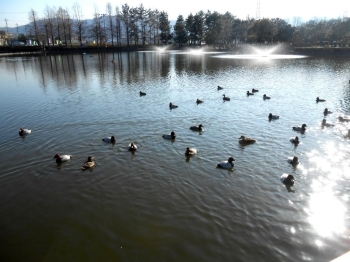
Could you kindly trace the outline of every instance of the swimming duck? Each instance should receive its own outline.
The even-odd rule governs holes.
[[[270,112],[268,117],[270,120],[275,119],[279,119],[279,116],[278,115],[274,115],[271,113]]]
[[[293,136],[290,140],[290,142],[296,145],[299,144],[300,140],[299,142],[299,139],[297,135],[294,139]]]
[[[324,127],[333,127],[334,125],[335,124],[327,123],[325,118],[324,120],[323,118],[321,125]]]
[[[323,114],[324,112],[324,115],[332,114],[333,112],[328,110],[328,108],[325,108]]]
[[[293,175],[289,174],[283,174],[280,179],[282,183],[288,186],[293,186],[295,181],[295,179]]]
[[[256,142],[256,140],[248,137],[246,137],[242,135],[239,139],[239,143],[244,144],[251,144]]]
[[[145,96],[147,94],[144,92],[140,91],[140,96]]]
[[[105,142],[108,143],[115,143],[116,141],[115,137],[113,136],[109,137],[106,137],[101,140]]]
[[[294,131],[305,132],[307,125],[305,124],[304,123],[301,127],[297,126],[292,127],[292,128]]]
[[[137,149],[136,143],[135,145],[132,141],[128,146],[129,151],[136,151]]]
[[[252,93],[257,92],[259,92],[259,90],[253,88],[252,91]]]
[[[94,167],[95,163],[94,161],[94,157],[90,156],[89,156],[86,162],[82,165],[81,169],[84,170],[90,169]]]
[[[247,91],[247,96],[254,95],[254,93],[249,93],[251,92]]]
[[[222,90],[224,88],[220,86],[219,87],[218,85],[217,90]]]
[[[176,135],[174,131],[172,131],[171,134],[166,134],[162,136],[164,139],[167,139],[171,140],[176,138]]]
[[[174,109],[179,107],[178,106],[173,104],[170,102],[169,107],[170,109]]]
[[[338,118],[340,122],[350,122],[350,119],[342,117],[343,116],[339,116]]]
[[[199,103],[203,103],[205,101],[203,100],[197,99],[196,103],[199,104]]]
[[[316,99],[316,102],[325,102],[327,100],[323,99],[320,99],[318,96]]]
[[[52,158],[55,159],[56,157],[56,162],[57,164],[61,164],[61,163],[69,161],[73,156],[71,155],[61,155],[57,154]]]
[[[186,150],[185,154],[186,156],[190,156],[196,154],[197,154],[197,150],[195,148],[191,148],[187,147]]]
[[[201,123],[200,125],[196,126],[191,126],[190,129],[194,131],[204,131],[203,126]]]
[[[225,96],[225,93],[223,96],[223,100],[226,101],[230,101],[230,98]]]
[[[295,157],[288,157],[287,161],[289,161],[287,162],[293,165],[295,165],[299,164],[298,157],[294,156]]]
[[[267,97],[265,93],[263,96],[263,99],[270,99],[270,97],[268,95]]]
[[[24,136],[30,134],[31,134],[32,131],[28,129],[20,128],[19,133],[20,136]]]
[[[223,161],[217,164],[216,166],[217,168],[230,169],[234,167],[234,165],[233,161],[234,161],[236,160],[232,157],[231,157],[227,160],[229,161]]]

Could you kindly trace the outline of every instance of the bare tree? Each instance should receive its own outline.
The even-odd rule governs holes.
[[[72,7],[73,9],[73,15],[75,19],[74,22],[76,30],[76,31],[78,34],[78,38],[80,43],[80,47],[82,47],[82,40],[83,34],[85,27],[85,21],[83,18],[83,14],[82,10],[80,6],[77,2],[75,2]]]
[[[36,11],[33,10],[35,9],[31,9],[30,13],[29,14],[29,20],[32,22],[35,36],[37,42],[40,47],[40,43],[38,35],[39,35],[38,21],[39,19]]]
[[[108,2],[106,6],[106,10],[108,17],[109,30],[111,38],[112,44],[113,47],[114,45],[114,27],[112,11],[112,7],[111,3]]]
[[[116,37],[117,45],[119,45],[120,47],[121,43],[122,34],[121,25],[122,17],[120,12],[119,7],[116,7],[115,11],[116,13]]]

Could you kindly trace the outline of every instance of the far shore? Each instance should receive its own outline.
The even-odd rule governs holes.
[[[203,49],[207,51],[216,51],[231,52],[237,54],[244,54],[256,52],[256,49],[261,49],[265,50],[270,49],[274,49],[273,53],[278,54],[293,54],[313,56],[339,56],[350,57],[350,47],[294,47],[287,45],[238,45],[231,48],[224,48],[204,46],[189,46],[159,45],[161,46],[153,45],[146,45],[144,46],[121,46],[117,47],[107,46],[88,46],[84,47],[76,46],[46,46],[45,48],[38,46],[0,46],[0,56],[13,56],[36,55],[47,55],[79,53],[83,54],[86,53],[122,52],[146,51],[159,50],[174,50]]]

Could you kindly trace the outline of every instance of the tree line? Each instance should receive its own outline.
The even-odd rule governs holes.
[[[175,25],[171,27],[167,12],[147,9],[141,4],[137,7],[130,7],[127,3],[119,7],[113,7],[111,3],[107,3],[105,13],[100,13],[96,5],[94,9],[94,16],[92,20],[85,19],[80,5],[75,2],[71,10],[46,6],[43,17],[38,17],[37,12],[32,9],[29,14],[30,23],[27,29],[27,35],[19,35],[18,39],[22,41],[29,37],[34,40],[45,45],[71,45],[78,42],[82,46],[87,40],[101,46],[111,45],[116,46],[127,45],[157,45],[172,42],[178,45],[200,45],[205,44],[221,48],[229,48],[238,44],[251,43],[265,44],[288,43],[297,46],[328,45],[335,44],[346,47],[350,42],[350,18],[327,19],[315,19],[302,24],[299,18],[294,18],[292,23],[279,18],[265,18],[257,20],[253,18],[240,19],[228,12],[223,14],[209,11],[205,12],[201,11],[188,15],[185,19],[182,15],[178,15]]]

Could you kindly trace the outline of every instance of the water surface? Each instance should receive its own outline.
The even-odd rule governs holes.
[[[135,52],[128,53],[72,55],[33,57],[0,58],[0,122],[0,157],[1,163],[0,185],[1,257],[3,261],[207,261],[329,261],[349,250],[350,225],[349,216],[350,141],[343,136],[350,127],[350,123],[341,123],[336,118],[341,115],[350,115],[350,60],[343,58],[272,57],[245,57],[224,53]],[[236,160],[234,169],[228,171],[215,168],[218,162],[226,160],[232,155]],[[292,173],[297,180],[293,187],[287,188],[278,180],[283,173]],[[82,172],[80,168],[90,154],[96,158],[96,167],[91,171]],[[58,166],[52,158],[57,153],[74,155],[71,161]],[[237,140],[242,134],[257,139],[254,145],[241,146]],[[334,123],[334,127],[322,128],[323,111],[326,107],[335,113],[326,116],[327,121]],[[194,147],[199,151],[196,156],[187,159],[184,154],[186,147]],[[297,155],[301,163],[295,168],[287,163],[287,157]],[[291,126],[307,124],[307,130],[304,135],[293,131]],[[32,129],[33,133],[24,138],[17,136],[20,127]],[[102,137],[115,135],[118,141],[113,145],[102,142]],[[189,126],[204,125],[205,131],[201,133],[190,131]],[[133,154],[126,148],[132,140],[140,149]],[[164,140],[162,134],[177,133],[175,141]],[[290,137],[299,136],[301,143],[296,147],[289,142]],[[268,122],[268,113],[278,114],[280,119]],[[255,95],[247,97],[245,93],[253,88],[260,90]],[[315,103],[316,96],[327,100],[322,103]],[[176,104],[178,108],[169,110],[169,102]],[[222,94],[230,97],[231,101],[223,102]],[[270,96],[270,100],[262,100],[263,94]],[[196,104],[197,98],[205,100],[202,104]],[[217,91],[217,85],[224,86],[223,90]],[[146,92],[147,96],[139,96],[140,91]]]

